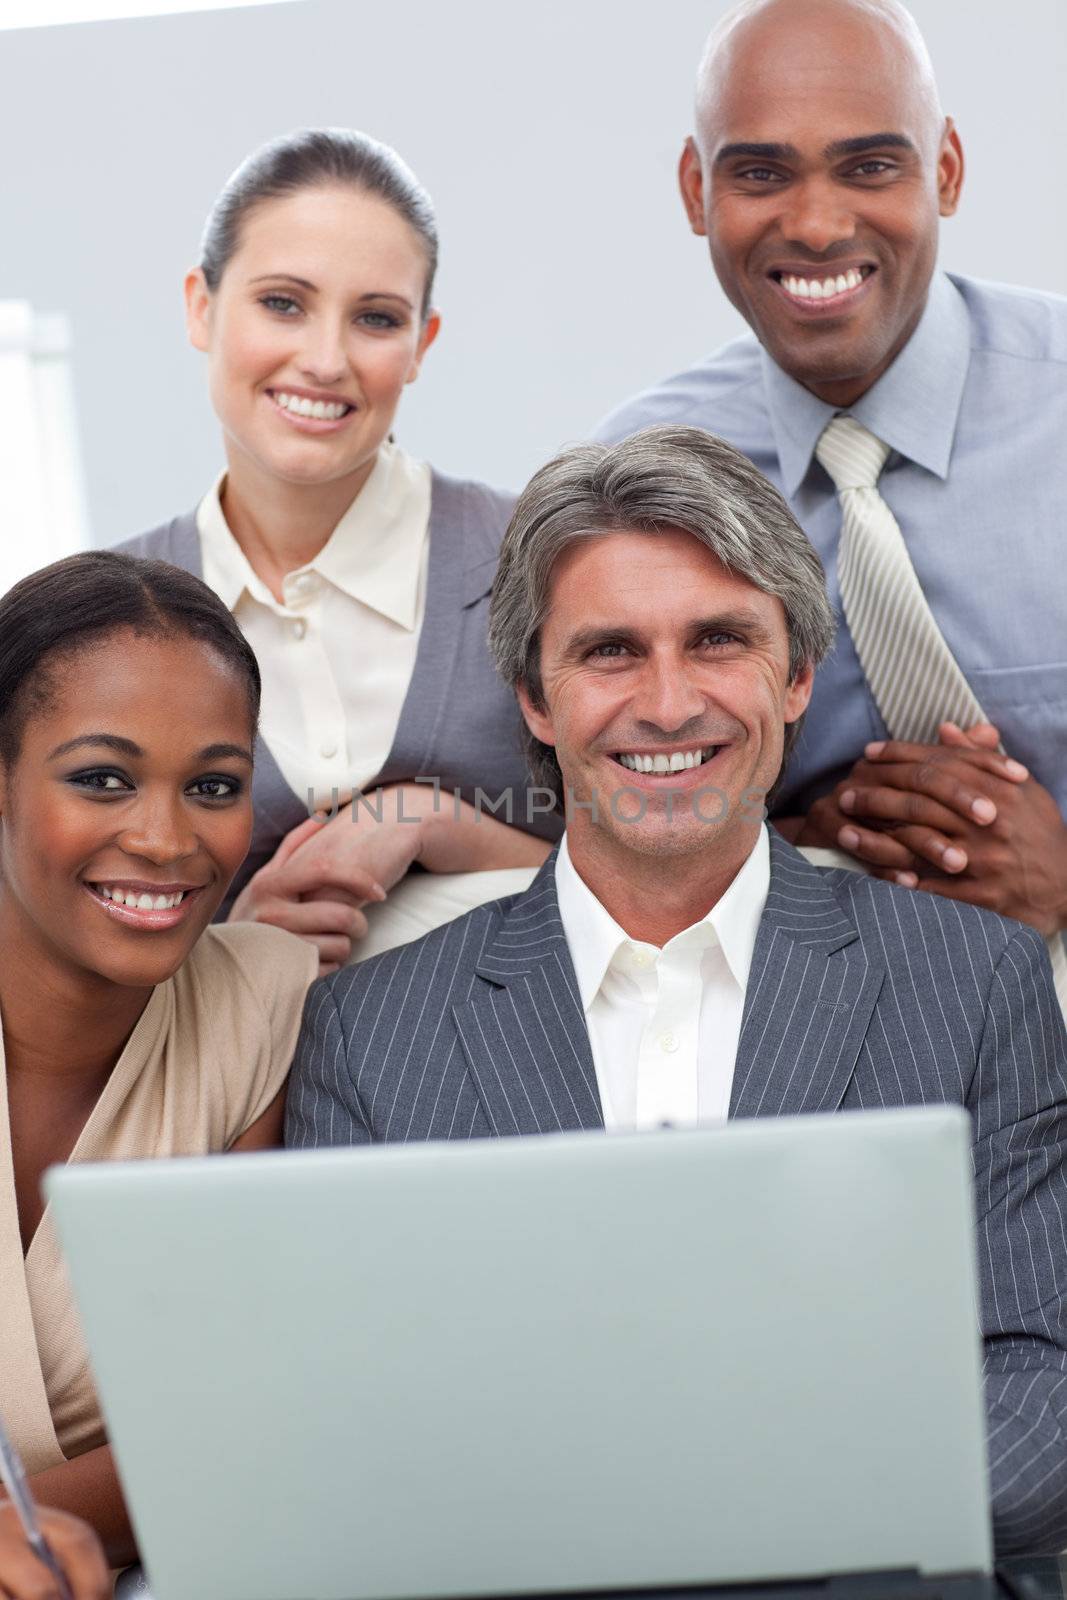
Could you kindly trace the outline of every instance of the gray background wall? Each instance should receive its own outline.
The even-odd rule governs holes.
[[[194,504],[222,460],[198,356],[184,344],[180,286],[214,192],[247,150],[273,134],[309,122],[360,126],[398,147],[436,198],[443,233],[442,335],[402,408],[399,433],[407,447],[448,469],[515,486],[562,441],[582,436],[612,403],[729,338],[740,325],[713,280],[703,244],[686,230],[673,173],[689,120],[691,81],[703,38],[725,0],[388,0],[298,0],[290,5],[0,33],[0,146],[5,152],[0,236],[0,298],[29,297],[40,310],[65,309],[73,321],[76,384],[95,538],[106,544]],[[963,210],[943,231],[943,263],[977,275],[1067,290],[1067,247],[1062,152],[1067,145],[1067,3],[1048,0],[913,0],[940,75],[945,105],[961,126],[970,164]]]

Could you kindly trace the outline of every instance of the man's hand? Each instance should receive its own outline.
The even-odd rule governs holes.
[[[104,1600],[112,1593],[112,1581],[102,1547],[89,1526],[76,1517],[43,1508],[38,1513],[41,1530],[68,1583],[73,1600]],[[4,1504],[0,1509],[0,1593],[14,1600],[59,1600],[59,1589],[53,1576],[30,1550],[12,1505]]]
[[[893,744],[894,752],[908,749],[910,761],[888,763],[884,752],[891,747],[888,741],[867,745],[865,756],[834,790],[814,803],[793,841],[798,844],[842,848],[873,869],[915,887],[919,870],[934,866],[947,873],[960,873],[968,863],[957,839],[962,824],[988,825],[996,817],[996,806],[963,762],[957,763],[955,773],[938,771],[947,746],[990,754],[989,769],[1009,782],[1021,783],[1029,776],[1025,767],[998,754],[999,730],[985,723],[964,732],[947,723],[941,727],[942,743],[932,746]]]
[[[880,876],[976,904],[1029,923],[1046,935],[1062,928],[1067,920],[1067,828],[1051,795],[1018,763],[998,752],[999,731],[985,723],[966,731],[946,723],[941,726],[937,747],[886,741],[871,744],[848,778],[813,807],[796,842],[835,845],[856,856]]]

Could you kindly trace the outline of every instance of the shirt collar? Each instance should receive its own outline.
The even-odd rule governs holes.
[[[324,579],[409,631],[416,626],[421,559],[430,514],[430,475],[426,465],[411,458],[397,445],[387,442],[380,447],[375,465],[364,486],[341,519],[327,543],[311,565]]]
[[[380,447],[374,467],[363,488],[336,525],[325,547],[302,571],[313,571],[344,592],[410,631],[417,621],[422,550],[429,522],[431,486],[429,469],[388,441]],[[197,508],[197,528],[210,556],[211,585],[232,612],[244,593],[277,608],[267,586],[258,578],[225,521],[220,498],[225,476],[223,472]]]
[[[567,837],[565,832],[555,862],[555,882],[560,915],[575,970],[583,1010],[587,1012],[597,994],[618,949],[630,942],[627,934],[614,920],[578,874],[570,858]]]
[[[196,514],[197,529],[201,540],[203,573],[205,580],[231,612],[235,610],[242,596],[246,591],[265,603],[274,604],[267,588],[255,574],[228,527],[221,507],[221,493],[226,474],[222,471],[199,505]]]
[[[565,833],[556,857],[555,880],[560,915],[575,970],[583,1010],[588,1013],[619,950],[632,942],[581,878],[571,860]],[[742,991],[746,989],[760,921],[764,912],[770,884],[770,852],[766,827],[761,828],[751,853],[723,895],[698,924],[677,934],[664,948],[692,937],[695,928],[704,932],[704,945],[717,938],[732,974]]]
[[[947,274],[935,272],[921,319],[907,344],[881,378],[848,411],[895,451],[941,478],[946,479],[970,357],[970,322],[963,299]],[[765,351],[761,350],[764,387],[786,494],[795,494],[809,469],[816,443],[835,410],[785,373]]]

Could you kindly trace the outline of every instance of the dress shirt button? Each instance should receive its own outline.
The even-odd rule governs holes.
[[[294,576],[291,581],[291,585],[298,593],[305,594],[309,592],[315,585],[315,577],[313,573],[307,572],[303,572]]]
[[[338,754],[338,747],[335,742],[328,740],[323,742],[320,748],[320,754],[325,759],[332,759]]]
[[[639,967],[647,967],[651,963],[651,958],[648,952],[642,949],[635,948],[632,954],[632,958],[635,965]]]
[[[659,1041],[661,1049],[667,1053],[672,1053],[678,1049],[679,1043],[677,1036],[674,1033],[668,1032],[661,1035]]]
[[[294,637],[298,640],[302,640],[305,636],[307,629],[307,623],[302,619],[292,623],[292,632]]]

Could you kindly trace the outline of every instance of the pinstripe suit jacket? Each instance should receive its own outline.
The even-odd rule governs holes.
[[[815,868],[771,830],[771,888],[752,959],[729,1115],[743,1117],[950,1102],[966,1106],[974,1128],[978,1252],[995,1534],[998,1551],[1060,1549],[1067,1541],[1067,1045],[1044,942],[1032,929],[946,898],[910,892],[856,873]],[[572,964],[557,907],[553,856],[526,893],[484,906],[419,940],[316,983],[309,994],[290,1088],[286,1140],[292,1147],[536,1133],[603,1126],[595,1072]]]

